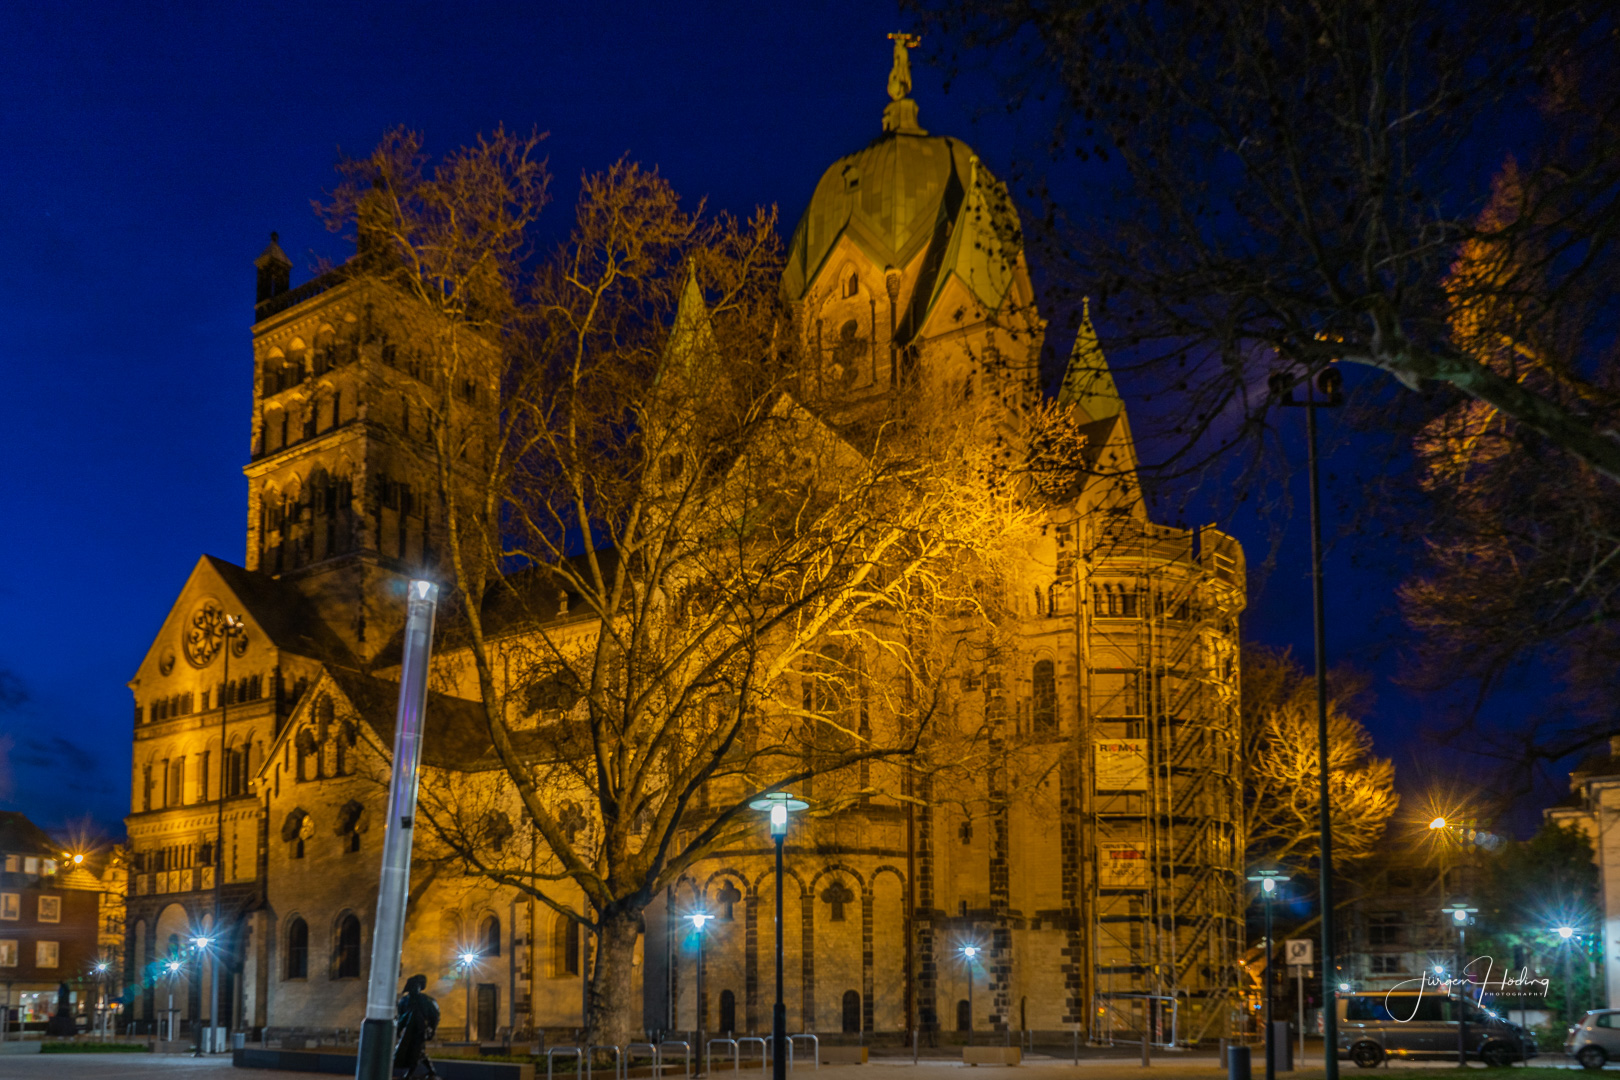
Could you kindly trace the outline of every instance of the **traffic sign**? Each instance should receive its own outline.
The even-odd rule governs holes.
[[[1286,939],[1284,943],[1286,962],[1288,966],[1305,967],[1311,965],[1314,959],[1314,943],[1312,939]]]

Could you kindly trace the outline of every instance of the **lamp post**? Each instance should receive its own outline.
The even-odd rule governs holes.
[[[1478,909],[1459,902],[1455,902],[1441,909],[1442,913],[1450,916],[1458,934],[1458,946],[1455,981],[1465,981],[1467,962],[1465,952],[1465,935],[1467,926]],[[1458,1038],[1458,1067],[1467,1067],[1467,1029],[1466,994],[1460,989],[1457,996]]]
[[[465,1009],[464,1042],[470,1043],[472,1039],[472,1026],[473,996],[472,991],[473,979],[478,962],[482,958],[478,952],[468,950],[459,954],[457,966],[465,981]]]
[[[229,669],[234,638],[242,638],[245,645],[245,627],[242,617],[235,615],[224,615],[221,626],[223,637],[223,680],[220,692],[220,780],[216,820],[216,839],[213,852],[214,892],[213,933],[217,936],[221,934],[222,907],[224,812],[227,793],[228,761],[227,736],[228,702],[231,695]],[[228,1027],[228,1023],[220,1024],[223,1009],[220,971],[223,949],[215,952],[212,958],[212,987],[208,1035],[212,1051],[212,1029]]]
[[[427,700],[427,672],[434,632],[438,587],[430,581],[415,580],[408,587],[407,615],[383,848],[365,1018],[362,1025],[356,1070],[357,1080],[389,1080],[394,1047],[396,1005],[418,791],[419,765]]]
[[[750,803],[750,808],[769,814],[770,831],[775,847],[775,999],[773,1010],[772,1047],[773,1057],[773,1080],[786,1080],[786,1014],[784,998],[783,945],[783,849],[790,813],[808,809],[809,804],[785,792],[772,792]]]
[[[1272,902],[1280,880],[1285,880],[1287,875],[1278,870],[1261,870],[1248,877],[1249,881],[1259,882],[1264,908],[1265,967],[1263,974],[1263,983],[1265,1039],[1265,1080],[1274,1080],[1276,1059],[1273,1022],[1273,980],[1274,976],[1272,918]]]
[[[966,964],[968,987],[968,1014],[967,1037],[968,1046],[973,1044],[974,1021],[973,1004],[973,968],[974,962],[979,952],[979,947],[974,944],[969,944],[962,947],[961,952]]]
[[[200,992],[205,960],[213,943],[213,938],[206,935],[196,935],[191,940],[196,961],[196,969]],[[210,1027],[205,1026],[195,1032],[197,1039],[194,1051],[194,1057],[202,1057],[205,1051],[204,1039]],[[217,968],[217,961],[213,967]],[[212,1017],[210,1017],[210,1026],[212,1022]],[[217,971],[215,977],[217,981]]]
[[[168,1003],[166,1012],[167,1016],[167,1041],[175,1041],[175,1008],[173,1002],[173,987],[174,981],[181,969],[181,962],[176,958],[170,957],[165,966],[167,977]]]
[[[1575,1015],[1572,1005],[1573,999],[1573,989],[1571,973],[1571,951],[1576,929],[1566,924],[1555,928],[1560,940],[1562,960],[1565,1013],[1566,1023],[1572,1023]]]
[[[706,1018],[706,1004],[704,996],[704,930],[707,923],[713,918],[709,913],[699,911],[688,915],[697,939],[697,955],[695,1001],[695,1026],[697,1034],[697,1042],[695,1050],[698,1055],[700,1075],[703,1061],[704,1039],[704,1030]]]
[[[1343,406],[1343,377],[1336,368],[1328,367],[1307,383],[1305,400],[1294,399],[1292,378],[1283,374],[1272,375],[1271,386],[1283,406],[1305,408],[1307,427],[1316,698],[1318,727],[1319,775],[1318,807],[1320,839],[1319,880],[1323,984],[1335,967],[1332,837],[1331,831],[1328,722],[1326,696],[1325,620],[1321,544],[1321,517],[1317,450],[1316,409]],[[1338,1080],[1336,1008],[1323,1008],[1325,1080]],[[1317,400],[1317,390],[1325,400]]]
[[[99,961],[94,965],[93,970],[98,979],[99,1015],[101,1022],[99,1026],[101,1037],[104,1042],[107,1036],[107,1021],[110,1017],[110,1011],[107,999],[106,979],[110,969],[110,964],[105,961]]]

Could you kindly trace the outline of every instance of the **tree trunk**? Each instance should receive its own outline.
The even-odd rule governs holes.
[[[588,1018],[590,1043],[624,1045],[644,1036],[642,1000],[634,978],[634,959],[641,919],[640,909],[626,908],[605,912],[597,935],[589,998]]]

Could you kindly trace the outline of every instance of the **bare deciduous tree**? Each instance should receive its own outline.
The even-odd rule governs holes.
[[[1620,214],[1620,87],[1611,76],[1616,58],[1615,10],[1594,0],[1487,0],[1457,6],[1422,0],[1337,0],[1303,5],[1276,0],[1081,0],[1077,2],[912,0],[925,25],[964,54],[994,57],[1013,101],[1051,117],[1053,154],[1090,164],[1082,176],[1048,174],[1045,239],[1068,268],[1055,274],[1101,297],[1114,334],[1110,359],[1153,403],[1162,467],[1186,468],[1259,428],[1274,397],[1266,379],[1275,370],[1314,374],[1334,360],[1371,367],[1414,389],[1437,387],[1483,403],[1613,483],[1620,480],[1620,397],[1594,370],[1614,327],[1590,327],[1587,338],[1546,359],[1558,379],[1534,384],[1492,365],[1452,334],[1454,309],[1511,306],[1522,328],[1558,320],[1565,304],[1612,294]],[[1511,156],[1524,176],[1523,203],[1511,218],[1481,224],[1490,173]],[[1483,240],[1512,273],[1459,280],[1448,273],[1462,247]],[[1050,196],[1078,184],[1087,195],[1072,207]]]
[[[545,185],[528,163],[533,143],[497,135],[423,176],[414,137],[397,136],[351,172],[330,213],[357,221],[363,252],[359,269],[399,296],[397,319],[436,391],[427,409],[443,515],[443,559],[453,583],[439,683],[477,701],[498,768],[494,773],[434,776],[424,787],[424,812],[445,848],[472,873],[519,890],[589,930],[596,943],[587,1017],[594,1041],[626,1043],[638,1028],[632,959],[643,909],[703,856],[759,828],[748,802],[769,790],[808,789],[823,813],[860,798],[914,798],[906,765],[922,747],[950,739],[956,769],[1005,753],[996,719],[942,711],[942,689],[964,659],[963,638],[993,633],[1001,560],[1029,518],[975,407],[835,428],[795,397],[797,332],[780,298],[781,257],[774,212],[742,220],[686,212],[660,176],[626,162],[585,180],[571,237],[524,282],[523,224],[538,210]]]

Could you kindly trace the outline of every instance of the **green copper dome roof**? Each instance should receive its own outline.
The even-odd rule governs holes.
[[[956,274],[992,311],[999,306],[1011,281],[1011,269],[1022,246],[1017,215],[1003,186],[979,162],[970,147],[955,138],[890,131],[860,151],[835,161],[822,177],[790,243],[783,285],[789,300],[801,300],[841,236],[847,235],[875,267],[903,269],[926,247],[931,249],[909,305],[908,321],[916,327],[950,274]]]

